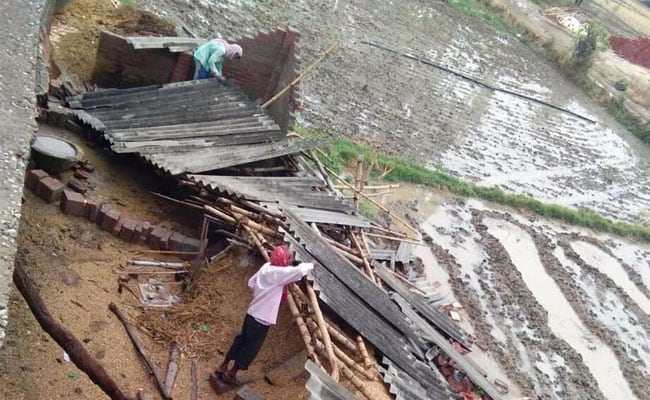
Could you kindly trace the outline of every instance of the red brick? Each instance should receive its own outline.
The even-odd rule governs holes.
[[[174,251],[181,251],[182,245],[186,237],[182,234],[175,232],[174,232],[171,236],[169,240],[169,250]]]
[[[63,193],[61,197],[60,206],[64,214],[75,216],[83,216],[86,202],[83,196],[76,192],[69,190],[63,190]]]
[[[128,218],[124,218],[122,228],[119,234],[119,238],[125,241],[131,242],[134,236],[137,227],[139,223],[138,221]]]
[[[94,172],[95,168],[93,164],[87,162],[83,164],[81,168],[83,169],[83,171],[90,173]]]
[[[156,250],[165,250],[168,246],[168,242],[170,235],[171,237],[171,232],[161,227],[155,227],[149,235],[149,243],[148,241],[150,247]]]
[[[89,178],[89,174],[88,172],[81,169],[77,169],[74,173],[74,177],[82,180],[86,180]]]
[[[115,236],[119,236],[121,230],[123,226],[124,220],[125,219],[119,219],[117,222],[110,231],[111,234]]]
[[[56,179],[48,176],[44,178],[39,181],[36,186],[36,194],[44,200],[49,203],[58,200],[61,196],[62,190],[63,192],[64,185]]]
[[[99,213],[101,206],[96,200],[87,200],[85,209],[84,214],[85,216],[90,222],[95,223],[98,218]]]
[[[148,243],[151,230],[151,226],[149,222],[148,221],[144,221],[137,227],[136,228],[136,232],[134,236],[134,242],[138,243],[139,244],[146,244]]]
[[[76,179],[70,179],[72,180],[68,181],[67,186],[74,191],[81,194],[85,194],[87,192],[88,188],[78,180]]]
[[[31,169],[27,174],[25,180],[25,186],[31,190],[35,190],[39,181],[44,178],[49,176],[48,172],[38,169]]]
[[[100,212],[100,215],[103,214],[100,224],[100,229],[110,232],[112,232],[119,220],[121,215],[121,213],[115,210],[110,209],[104,206]],[[106,208],[106,211],[103,210]]]

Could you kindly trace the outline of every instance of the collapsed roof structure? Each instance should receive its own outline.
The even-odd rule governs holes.
[[[226,63],[223,74],[232,80],[227,84],[215,80],[187,81],[193,67],[188,51],[206,41],[198,38],[127,38],[103,31],[99,44],[95,81],[118,88],[85,92],[68,90],[64,101],[78,122],[107,141],[115,153],[137,155],[184,188],[185,197],[179,201],[205,211],[200,255],[206,256],[208,224],[215,221],[263,255],[275,244],[283,241],[295,252],[299,260],[314,263],[316,267],[310,277],[324,307],[370,342],[381,355],[383,379],[397,399],[454,399],[459,398],[432,361],[442,351],[461,367],[471,380],[493,399],[500,399],[500,393],[450,344],[450,340],[469,348],[468,338],[450,319],[394,275],[394,269],[381,266],[380,260],[409,261],[408,246],[397,249],[370,248],[363,232],[386,233],[388,229],[359,215],[354,206],[330,184],[325,170],[313,151],[323,143],[288,134],[293,123],[290,110],[299,97],[297,85],[267,109],[260,106],[259,99],[266,99],[296,79],[299,62],[298,32],[287,29],[239,40],[247,57]],[[306,368],[312,376],[306,384],[312,398],[347,399],[352,395],[308,360]],[[296,302],[302,310],[317,306],[293,290]],[[201,265],[197,263],[191,279],[199,279]],[[329,356],[312,348],[312,359]],[[315,335],[305,343],[308,348],[319,341]],[[407,235],[395,234],[394,239],[409,242]],[[296,320],[311,317],[298,314]]]

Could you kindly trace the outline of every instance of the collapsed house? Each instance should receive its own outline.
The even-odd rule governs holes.
[[[316,265],[306,286],[292,285],[289,305],[310,357],[305,366],[311,377],[306,386],[312,398],[354,398],[335,378],[340,374],[368,399],[362,380],[374,379],[376,370],[397,399],[453,399],[465,397],[466,388],[440,373],[438,359],[442,358],[468,378],[490,398],[497,400],[502,395],[481,373],[461,355],[473,346],[469,337],[395,269],[396,263],[408,264],[411,244],[419,242],[415,229],[386,209],[387,213],[406,233],[359,216],[356,204],[344,198],[331,177],[355,193],[355,201],[362,193],[362,182],[349,182],[324,166],[315,151],[323,142],[291,134],[292,121],[291,111],[300,98],[295,82],[299,60],[298,32],[286,29],[236,41],[243,46],[246,57],[225,63],[224,75],[231,80],[227,85],[215,80],[187,81],[194,69],[190,51],[206,39],[166,37],[122,37],[105,31],[101,34],[93,81],[114,89],[97,89],[62,80],[53,85],[60,100],[51,99],[49,119],[56,119],[54,109],[65,115],[66,122],[106,141],[116,154],[135,154],[179,188],[164,198],[202,212],[202,227],[186,288],[190,291],[222,247],[221,243],[253,249],[265,258],[274,244],[287,243],[299,260]],[[349,338],[323,319],[322,314],[331,314],[358,334],[358,338]],[[172,232],[155,239],[155,248],[174,251]],[[378,352],[380,365],[374,366],[365,355],[365,340]],[[288,86],[290,90],[270,103],[260,104]],[[124,230],[117,217],[110,229]],[[360,355],[363,365],[345,353]]]

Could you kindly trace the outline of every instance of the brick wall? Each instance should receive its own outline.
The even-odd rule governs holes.
[[[121,88],[166,83],[170,81],[177,63],[178,54],[159,49],[135,50],[123,37],[103,30],[100,35],[92,77],[92,81],[100,86]]]
[[[253,37],[246,37],[239,39],[228,39],[229,42],[237,43],[242,47],[244,55],[240,60],[229,60],[224,63],[224,75],[235,80],[240,87],[252,98],[266,101],[289,84],[298,74],[299,61],[299,43],[300,33],[291,28],[283,29],[279,29],[270,33],[265,32]],[[297,87],[295,87],[286,94],[274,102],[268,111],[275,120],[285,132],[293,126],[293,118],[291,114],[294,108],[294,104],[298,99]]]

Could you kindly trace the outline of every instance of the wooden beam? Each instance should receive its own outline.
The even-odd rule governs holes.
[[[165,384],[161,376],[156,367],[149,358],[145,350],[124,314],[121,311],[116,304],[111,302],[109,305],[109,309],[116,315],[125,328],[134,346],[140,354],[148,369],[155,379],[157,386],[162,396],[166,400],[171,400],[171,396],[167,391]]]
[[[178,370],[178,359],[180,355],[180,350],[177,343],[173,341],[170,348],[170,353],[168,365],[166,373],[165,382],[165,386],[167,393],[171,394],[173,389],[177,374]]]
[[[45,305],[37,289],[20,263],[16,263],[13,275],[13,282],[27,303],[35,318],[43,330],[69,355],[72,362],[82,371],[112,400],[133,400],[133,398],[124,393],[96,359],[87,351],[82,343],[69,331],[54,319]]]

